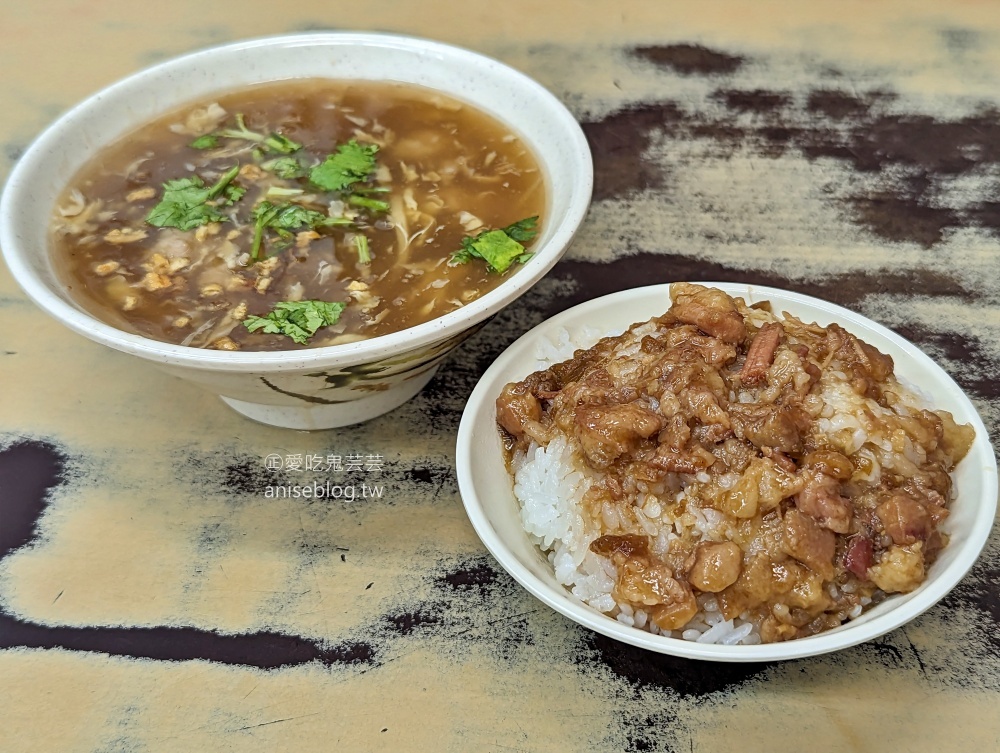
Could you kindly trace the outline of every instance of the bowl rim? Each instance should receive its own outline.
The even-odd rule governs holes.
[[[481,377],[465,405],[456,442],[456,472],[463,505],[478,536],[503,569],[533,596],[564,616],[607,637],[651,651],[692,659],[727,662],[764,662],[809,657],[854,646],[886,634],[921,615],[945,597],[973,567],[986,544],[995,520],[998,493],[997,464],[984,423],[968,396],[937,363],[915,345],[888,328],[850,310],[818,298],[776,288],[742,283],[699,281],[695,284],[722,289],[731,295],[752,295],[757,299],[772,298],[823,309],[833,320],[873,331],[890,340],[917,361],[948,381],[977,433],[973,445],[962,462],[982,464],[983,486],[969,536],[961,545],[961,554],[933,579],[908,595],[900,605],[862,623],[848,622],[832,630],[786,642],[745,646],[705,644],[658,635],[625,625],[574,598],[567,589],[553,579],[550,584],[537,577],[514,554],[490,522],[472,474],[476,425],[484,410],[491,410],[506,371],[519,362],[524,378],[534,366],[522,364],[537,339],[587,312],[610,308],[630,300],[656,295],[669,302],[669,283],[633,288],[605,295],[571,307],[537,325],[508,346]],[[650,318],[667,309],[650,311]]]
[[[37,136],[11,170],[0,195],[0,249],[14,279],[41,309],[74,331],[109,347],[156,361],[208,371],[241,372],[258,368],[270,371],[353,365],[416,349],[449,339],[487,319],[540,280],[556,263],[576,235],[589,209],[593,186],[593,159],[583,129],[565,105],[540,83],[504,62],[467,48],[415,36],[369,31],[320,31],[265,36],[221,44],[178,55],[128,75],[94,92],[59,116]],[[87,116],[100,112],[106,99],[122,97],[152,77],[194,69],[208,61],[260,48],[345,47],[382,47],[454,61],[455,65],[474,66],[507,79],[542,102],[568,143],[576,173],[572,176],[566,210],[545,242],[518,271],[492,291],[454,311],[414,327],[357,342],[295,350],[229,352],[175,345],[122,330],[65,301],[37,274],[28,261],[36,255],[22,249],[13,222],[28,200],[25,192],[37,165],[64,131]],[[145,123],[188,100],[179,99],[168,107],[147,116]],[[440,88],[436,89],[463,101],[463,97]],[[514,132],[521,132],[515,123],[504,121]],[[99,152],[103,145],[92,150],[88,158]],[[114,139],[131,130],[125,127]],[[281,79],[262,77],[261,82]]]

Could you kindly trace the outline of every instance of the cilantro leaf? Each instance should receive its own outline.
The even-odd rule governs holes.
[[[454,265],[467,263],[478,256],[474,252],[474,238],[467,236],[461,240],[462,247],[460,250],[453,253],[449,263]]]
[[[272,159],[261,164],[262,168],[271,172],[278,177],[284,179],[292,179],[304,177],[308,172],[305,168],[296,158],[289,156]]]
[[[463,260],[467,255],[485,260],[490,268],[494,271],[503,274],[525,251],[524,247],[518,242],[509,236],[502,230],[489,230],[476,236],[471,245],[461,250]]]
[[[290,231],[302,228],[316,229],[322,227],[351,224],[350,220],[342,218],[332,218],[320,212],[295,204],[274,204],[268,201],[262,201],[255,206],[252,212],[252,219],[254,223],[254,233],[250,255],[252,261],[258,261],[265,230],[269,228],[275,230],[280,234],[286,234]]]
[[[289,154],[302,148],[302,145],[279,133],[272,133],[263,140],[263,145],[270,151],[285,154]]]
[[[366,180],[375,168],[375,155],[380,148],[375,144],[361,145],[354,139],[338,147],[336,152],[327,156],[325,160],[310,171],[309,180],[324,191],[343,191],[355,183]]]
[[[452,254],[449,263],[454,265],[467,263],[475,258],[483,259],[492,271],[503,274],[515,263],[524,263],[533,255],[526,251],[522,243],[530,242],[537,234],[537,215],[514,223],[502,229],[485,230],[473,237],[468,236],[462,239],[462,248]]]
[[[217,131],[210,136],[247,140],[257,143],[266,151],[284,154],[290,154],[301,149],[302,145],[279,133],[273,133],[266,135],[249,130],[246,126],[242,112],[235,115],[236,128],[228,128]]]
[[[389,203],[383,200],[375,199],[355,193],[348,196],[348,204],[352,206],[367,209],[376,212],[388,212],[390,208]]]
[[[303,227],[313,227],[326,224],[331,218],[317,210],[311,210],[296,204],[274,204],[264,201],[256,205],[252,214],[254,221],[264,218],[265,227],[280,228],[291,230]]]
[[[166,181],[163,185],[163,195],[160,201],[147,215],[146,222],[157,227],[174,227],[184,230],[189,230],[211,222],[221,222],[229,219],[209,202],[222,195],[224,204],[232,204],[243,196],[244,189],[229,185],[239,172],[239,164],[227,171],[212,187],[205,187],[203,180],[197,176]]]
[[[197,138],[189,144],[190,147],[201,150],[210,149],[214,148],[218,146],[218,137],[213,134],[208,134]]]
[[[253,332],[260,330],[265,333],[286,335],[299,345],[305,345],[320,327],[336,324],[347,303],[306,300],[278,302],[271,311],[263,317],[250,315],[243,322],[248,331]]]
[[[189,230],[210,222],[225,220],[224,216],[214,207],[206,204],[208,190],[197,176],[167,181],[163,185],[164,192],[160,202],[150,210],[146,220],[149,224],[158,227],[174,227],[184,230]]]
[[[221,196],[222,203],[229,206],[239,201],[246,194],[246,188],[230,183],[223,190]]]
[[[359,234],[354,237],[354,244],[358,254],[359,263],[366,265],[371,263],[371,258],[368,240],[366,236],[362,234]]]
[[[299,196],[305,193],[304,189],[271,185],[265,193],[265,198],[268,199],[276,197],[282,197]]]
[[[503,232],[513,239],[523,244],[529,242],[534,239],[537,234],[537,230],[538,216],[532,216],[511,224],[503,229]]]

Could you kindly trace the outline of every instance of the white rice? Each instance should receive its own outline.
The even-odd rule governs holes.
[[[748,645],[761,642],[755,626],[744,619],[724,620],[714,598],[700,602],[701,611],[682,631],[662,632],[649,620],[646,611],[615,600],[612,593],[618,575],[614,564],[609,558],[590,552],[589,545],[602,534],[595,525],[587,523],[578,506],[591,482],[586,470],[574,468],[575,459],[564,437],[559,437],[544,448],[533,443],[527,453],[517,454],[512,465],[515,476],[515,494],[521,502],[521,521],[534,542],[547,553],[557,580],[581,601],[627,625],[679,638],[707,643],[740,644]],[[669,547],[669,542],[693,527],[713,538],[722,538],[717,534],[722,514],[714,510],[701,509],[688,505],[687,514],[674,519],[662,514],[655,524],[644,515],[636,516],[653,541],[652,552],[663,555]],[[605,519],[601,522],[611,530],[619,527],[618,521]]]

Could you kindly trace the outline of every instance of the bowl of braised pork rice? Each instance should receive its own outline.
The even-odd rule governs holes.
[[[967,396],[933,360],[902,337],[863,316],[815,298],[766,287],[728,283],[674,283],[624,291],[581,304],[543,323],[510,346],[482,377],[465,409],[457,441],[457,468],[461,496],[478,535],[503,567],[534,596],[583,626],[630,644],[672,655],[719,661],[765,661],[809,656],[849,647],[891,631],[937,604],[971,568],[989,536],[997,505],[997,466],[984,425]]]
[[[240,42],[186,55],[146,69],[101,91],[66,113],[37,139],[15,166],[0,202],[0,244],[14,276],[39,307],[81,335],[148,361],[216,393],[235,410],[264,423],[303,429],[326,428],[367,420],[400,405],[426,385],[447,353],[541,278],[566,250],[587,211],[592,187],[592,161],[582,130],[567,109],[541,85],[504,64],[467,50],[422,39],[374,33],[331,32],[293,35]]]

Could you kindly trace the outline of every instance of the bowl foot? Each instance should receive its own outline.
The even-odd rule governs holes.
[[[436,373],[436,367],[385,392],[376,392],[361,398],[333,404],[308,403],[304,401],[296,405],[279,405],[256,403],[220,395],[222,401],[239,413],[258,422],[272,426],[302,430],[318,430],[336,428],[366,421],[395,409],[417,394]]]

